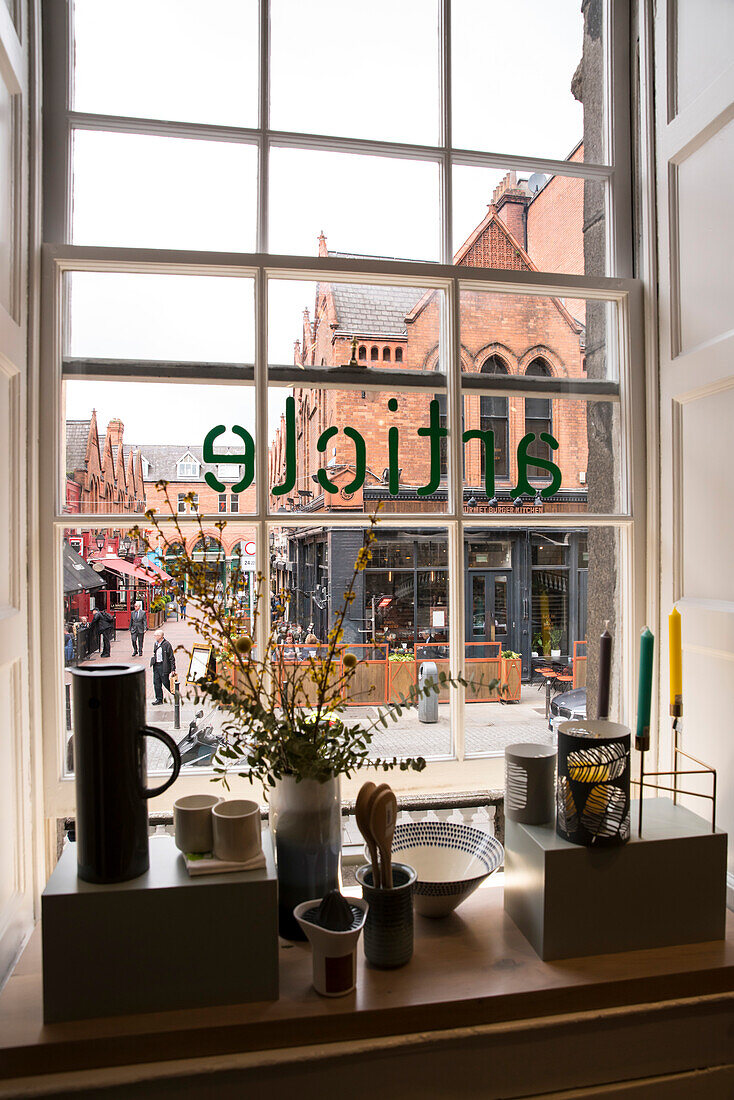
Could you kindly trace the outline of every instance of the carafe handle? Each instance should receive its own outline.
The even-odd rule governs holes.
[[[161,786],[151,789],[142,786],[141,793],[143,797],[150,798],[159,795],[169,788],[175,781],[179,774],[181,766],[181,756],[178,747],[169,734],[155,727],[145,726],[141,731],[141,737],[150,736],[161,741],[168,749],[173,759],[173,773]]]

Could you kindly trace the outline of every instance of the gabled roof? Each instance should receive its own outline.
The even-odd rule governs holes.
[[[67,472],[85,469],[87,449],[91,420],[66,420],[66,466]]]
[[[422,291],[413,288],[333,283],[331,287],[337,315],[338,329],[346,333],[381,336],[396,335],[404,336],[407,332],[405,319],[422,296]]]
[[[150,464],[145,480],[149,482],[160,480],[187,483],[195,480],[203,481],[205,472],[217,473],[218,464],[203,464],[203,446],[153,444],[149,445],[142,444],[138,448],[141,454]],[[179,462],[189,456],[199,463],[199,478],[179,477],[177,467]],[[217,445],[217,451],[226,454],[242,454],[242,448]]]

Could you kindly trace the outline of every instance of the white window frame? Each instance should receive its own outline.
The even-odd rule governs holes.
[[[42,321],[42,370],[47,398],[41,407],[41,540],[43,557],[55,565],[42,576],[44,606],[54,608],[54,629],[44,632],[44,723],[47,812],[60,816],[73,810],[73,784],[64,777],[62,671],[56,638],[61,637],[61,537],[70,517],[63,513],[60,410],[62,381],[69,378],[184,381],[208,385],[238,383],[255,388],[256,424],[267,425],[268,385],[386,390],[386,369],[366,367],[358,383],[338,370],[267,369],[267,307],[269,282],[281,278],[435,288],[444,293],[440,356],[447,372],[425,379],[427,392],[446,385],[448,404],[449,492],[446,510],[439,514],[385,515],[382,527],[445,528],[449,542],[451,670],[458,675],[464,664],[463,528],[610,526],[620,533],[618,650],[625,700],[619,720],[628,722],[635,674],[634,640],[644,621],[646,501],[643,307],[641,285],[632,276],[631,185],[628,94],[629,0],[606,0],[604,36],[605,50],[604,120],[608,165],[453,149],[451,142],[451,0],[441,0],[441,140],[436,147],[272,131],[269,127],[269,20],[266,0],[260,0],[260,125],[250,129],[73,113],[68,101],[71,28],[59,20],[63,4],[46,8],[46,33],[58,48],[48,60],[46,85],[45,204]],[[516,394],[516,378],[509,383],[502,376],[460,375],[460,296],[465,289],[555,297],[582,297],[610,302],[606,351],[613,370],[609,381],[549,379],[540,387],[525,383],[527,393],[618,401],[624,453],[620,458],[622,507],[616,514],[464,515],[460,403],[464,393]],[[71,137],[74,127],[242,142],[258,146],[257,252],[246,254],[76,246],[70,244]],[[268,252],[268,168],[271,148],[338,151],[435,162],[441,177],[441,263],[429,263],[331,257],[278,256]],[[190,364],[88,362],[82,368],[63,359],[64,276],[72,271],[209,274],[255,280],[255,360],[252,367],[208,365],[197,378]],[[452,167],[458,165],[536,171],[602,181],[606,188],[606,252],[609,276],[564,275],[452,266]],[[397,789],[497,787],[503,784],[503,760],[497,757],[465,758],[465,696],[461,689],[452,695],[453,758],[431,762],[423,774],[399,773],[393,779]],[[258,562],[269,570],[269,534],[273,528],[319,526],[368,527],[369,516],[277,514],[270,511],[267,479],[257,477],[255,511],[239,517],[255,530]],[[392,370],[390,376],[396,391],[421,384],[414,371]],[[268,470],[268,433],[256,432],[256,469]],[[202,776],[182,776],[175,795],[199,788]],[[109,515],[84,515],[85,526],[109,525]],[[269,626],[269,600],[264,600],[263,630]],[[200,516],[204,524],[216,522],[220,513]],[[345,785],[346,796],[362,781],[358,778]]]
[[[188,453],[177,461],[177,480],[184,481],[198,480],[200,467],[199,463],[193,455]]]

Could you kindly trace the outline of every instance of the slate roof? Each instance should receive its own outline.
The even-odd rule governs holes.
[[[365,286],[352,284],[332,283],[331,287],[336,309],[339,330],[367,335],[406,335],[405,318],[421,298],[424,292],[415,288],[393,287],[374,285]]]
[[[203,450],[202,445],[183,445],[142,444],[135,447],[150,464],[145,480],[150,483],[161,479],[171,482],[191,482],[195,480],[202,481],[206,472],[217,474],[218,464],[202,464]],[[199,478],[185,477],[179,478],[177,474],[177,464],[188,452],[200,463]],[[242,448],[217,445],[217,450],[223,453],[242,454]],[[236,469],[233,464],[229,469],[233,475]]]
[[[66,420],[66,468],[68,472],[80,469],[85,469],[86,461],[86,452],[91,420]]]

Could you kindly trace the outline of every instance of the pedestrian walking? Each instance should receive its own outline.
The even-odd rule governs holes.
[[[147,615],[143,608],[142,602],[138,600],[135,603],[130,622],[130,631],[132,646],[132,656],[142,656],[145,633],[147,629]]]
[[[181,591],[179,595],[178,601],[179,605],[179,613],[181,620],[186,620],[186,614],[187,598],[185,592]]]
[[[97,626],[101,647],[101,658],[110,658],[110,642],[115,629],[115,619],[113,614],[104,609],[95,608],[92,622]]]
[[[155,641],[150,664],[153,670],[153,681],[155,698],[151,705],[162,705],[164,701],[163,696],[163,687],[170,692],[170,675],[175,669],[175,658],[173,648],[170,642],[165,638],[163,629],[155,631]]]

